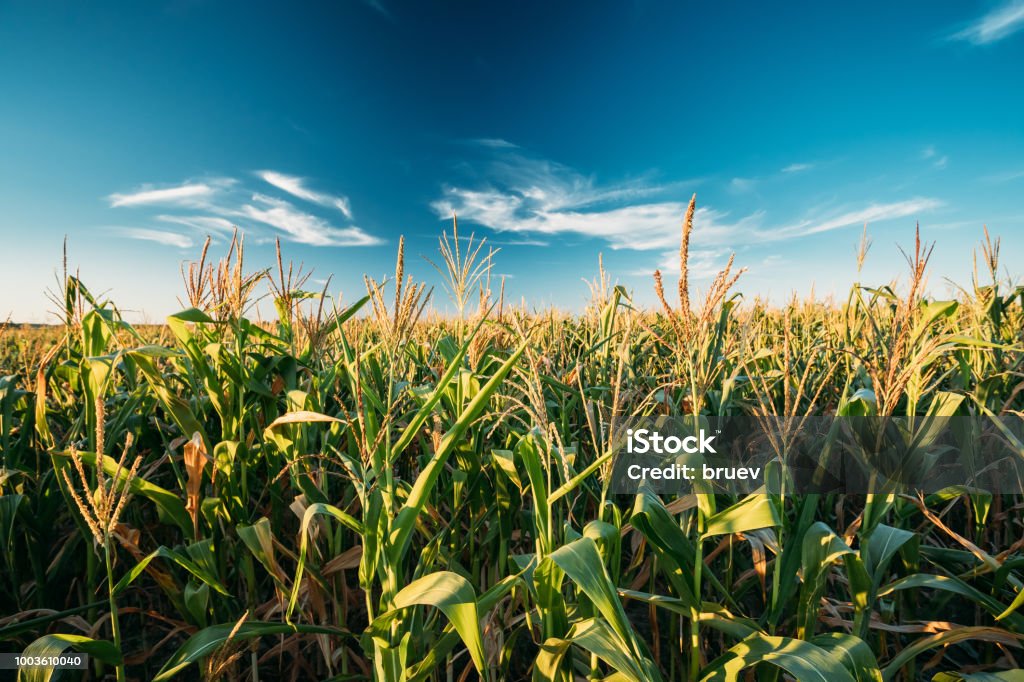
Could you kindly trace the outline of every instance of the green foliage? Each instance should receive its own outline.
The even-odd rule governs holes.
[[[64,285],[62,327],[0,330],[0,646],[9,651],[56,652],[72,647],[97,659],[96,676],[124,670],[136,679],[236,679],[541,680],[783,679],[872,682],[883,680],[1020,680],[1013,658],[1024,634],[1024,494],[996,496],[965,483],[919,499],[882,489],[869,496],[766,494],[615,495],[609,492],[613,428],[629,415],[707,419],[718,416],[891,415],[914,417],[894,435],[906,464],[933,466],[923,454],[950,415],[1008,415],[1024,411],[1024,289],[977,283],[954,300],[931,301],[918,289],[854,287],[844,305],[796,301],[777,309],[730,293],[736,274],[727,270],[711,284],[703,305],[692,306],[682,285],[679,307],[642,311],[602,272],[584,313],[532,312],[495,301],[489,289],[491,257],[456,250],[457,239],[444,256],[460,318],[419,320],[426,291],[409,283],[400,258],[393,300],[371,279],[367,296],[344,308],[284,275],[271,286],[279,322],[255,323],[248,299],[267,273],[245,274],[239,249],[216,268],[189,270],[188,307],[159,326],[135,327],[71,276]],[[131,493],[105,547],[97,546],[86,516],[91,498],[75,502],[74,491],[103,489]],[[978,434],[968,429],[953,435],[966,453],[976,446]],[[112,615],[119,615],[121,651],[113,644]],[[50,679],[50,671],[33,671],[21,679]],[[480,309],[468,308],[479,287]]]

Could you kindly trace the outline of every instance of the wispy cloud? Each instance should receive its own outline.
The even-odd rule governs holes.
[[[758,182],[757,178],[738,177],[734,177],[730,180],[729,187],[730,190],[736,193],[744,193],[752,191],[756,186]]]
[[[930,161],[932,166],[937,169],[944,169],[948,164],[948,156],[944,155],[940,155],[934,145],[927,145],[922,150],[921,155],[921,159]]]
[[[204,234],[215,233],[230,234],[236,227],[235,223],[227,219],[218,217],[197,215],[169,215],[164,214],[154,217],[161,222],[184,226],[192,228]]]
[[[486,243],[490,246],[549,246],[550,241],[527,237],[507,239],[494,239],[487,236]],[[463,234],[458,237],[459,241],[477,243],[483,238],[472,231],[469,235]],[[435,233],[430,233],[430,237],[436,236]]]
[[[710,279],[722,270],[732,252],[725,248],[716,248],[714,249],[691,249],[688,255],[688,276],[694,280]],[[679,250],[672,250],[662,252],[656,267],[635,270],[632,274],[639,276],[651,276],[656,268],[666,275],[673,275],[678,276],[680,272]]]
[[[316,192],[308,188],[304,178],[293,176],[270,170],[257,172],[259,177],[269,184],[300,199],[323,206],[334,207],[341,211],[346,218],[352,219],[352,215],[349,198]]]
[[[753,236],[759,241],[774,241],[804,237],[843,228],[919,215],[942,206],[942,202],[932,198],[916,197],[903,201],[880,203],[873,203],[865,207],[846,211],[831,217],[817,220],[805,219],[791,225],[756,231]]]
[[[761,227],[765,213],[755,214],[733,224],[713,223],[709,232],[707,219],[701,220],[700,208],[695,216],[691,243],[699,248],[690,248],[689,275],[695,280],[711,278],[723,268],[730,255],[736,251],[738,246],[755,244],[763,247],[768,244],[798,239],[829,231],[919,215],[942,205],[940,201],[926,198],[916,198],[899,202],[877,203],[816,220],[808,219],[777,227]],[[678,249],[673,248],[661,252],[657,267],[667,274],[679,274]],[[776,265],[783,260],[776,254],[762,260],[761,266]],[[647,270],[641,269],[632,273],[638,275],[650,275],[654,268]]]
[[[808,170],[814,168],[814,164],[810,163],[793,163],[788,165],[781,169],[781,173],[796,173]]]
[[[115,228],[117,232],[126,237],[132,239],[155,242],[163,245],[181,248],[189,248],[193,246],[193,241],[188,236],[175,232],[157,230],[141,228]]]
[[[108,199],[111,207],[122,207],[148,205],[180,205],[193,206],[199,204],[214,194],[216,188],[206,183],[191,183],[160,189],[156,189],[148,185],[130,193],[117,193],[109,195]]]
[[[148,214],[148,219],[161,225],[161,229],[133,228],[118,231],[125,237],[150,240],[181,247],[192,245],[195,234],[228,235],[236,228],[253,233],[256,239],[263,240],[277,236],[287,241],[316,246],[369,246],[383,241],[354,224],[338,225],[314,210],[306,210],[290,200],[247,188],[244,183],[232,178],[216,178],[200,182],[189,182],[166,188],[143,186],[134,192],[112,194],[108,198],[111,207],[139,211],[160,207],[162,212]],[[347,197],[318,192],[309,188],[304,178],[267,170],[256,174],[264,181],[287,195],[322,208],[337,209],[348,222],[352,214]],[[177,232],[167,228],[181,227]]]
[[[939,223],[929,222],[927,226],[929,231],[938,231],[955,230],[967,227],[972,227],[976,228],[980,225],[979,221],[971,220],[963,220],[959,221],[941,222]]]
[[[950,39],[964,41],[976,45],[983,45],[993,43],[1008,37],[1024,28],[1024,0],[1011,0],[977,19],[965,28],[951,35]]]
[[[546,200],[544,190],[518,192],[509,194],[499,190],[472,190],[450,187],[445,190],[445,196],[431,204],[439,218],[448,218],[454,213],[467,220],[484,226],[498,232],[520,232],[551,235],[571,234],[602,239],[608,242],[612,248],[648,249],[664,247],[678,237],[678,224],[686,205],[680,202],[645,203],[604,210],[583,210],[559,207],[557,201]]]
[[[482,188],[472,188],[449,185],[431,206],[438,218],[449,219],[454,212],[464,219],[498,232],[529,233],[536,235],[569,234],[606,240],[613,248],[647,249],[660,248],[678,239],[679,223],[686,204],[668,199],[670,194],[679,195],[682,185],[695,185],[696,181],[668,185],[656,183],[647,178],[635,179],[604,185],[565,166],[551,161],[530,158],[518,153],[508,153],[488,164],[484,175],[488,180]]]
[[[525,238],[521,239],[515,239],[502,242],[494,242],[498,245],[519,246],[549,246],[550,242],[544,240]]]
[[[995,183],[1000,183],[1009,182],[1024,178],[1024,169],[1018,169],[990,175],[981,178],[984,182]]]
[[[470,143],[484,147],[495,149],[513,149],[519,146],[515,144],[500,138],[477,138],[469,140]]]
[[[676,197],[688,195],[676,184],[666,185],[637,180],[601,186],[591,178],[554,162],[526,158],[519,154],[511,154],[490,166],[487,174],[488,184],[478,188],[448,186],[431,205],[438,218],[447,219],[455,212],[459,217],[498,232],[526,233],[533,235],[574,235],[604,240],[614,249],[653,250],[673,248],[678,244],[681,220],[686,208],[685,202]],[[696,246],[732,248],[736,244],[794,239],[846,227],[922,214],[941,205],[939,201],[925,197],[914,197],[906,200],[855,205],[823,215],[812,216],[787,224],[765,225],[766,212],[758,211],[742,216],[734,216],[707,205],[698,207],[694,220],[693,242]],[[748,179],[734,178],[729,185],[745,189]]]
[[[260,194],[253,194],[252,199],[253,203],[242,206],[239,212],[241,216],[266,224],[282,232],[293,241],[314,246],[367,246],[383,243],[379,239],[367,233],[357,226],[351,226],[344,228],[336,228],[322,218],[299,210],[289,202]]]
[[[393,21],[394,17],[390,11],[381,0],[362,0],[363,4],[371,8],[378,13],[389,20]]]
[[[586,237],[603,241],[613,249],[661,251],[657,265],[667,272],[678,272],[678,248],[681,221],[687,207],[683,200],[693,188],[638,180],[603,185],[563,165],[508,153],[487,168],[486,179],[475,187],[449,185],[431,205],[438,218],[446,219],[456,212],[460,218],[498,232],[518,233],[531,237],[553,235]],[[697,208],[691,240],[691,271],[695,279],[712,276],[723,266],[730,253],[745,246],[795,240],[835,230],[925,214],[943,204],[930,197],[913,197],[901,200],[852,203],[825,211],[813,211],[798,220],[769,222],[766,209],[735,216],[705,204]],[[750,189],[755,179],[733,177],[725,188],[734,191]]]

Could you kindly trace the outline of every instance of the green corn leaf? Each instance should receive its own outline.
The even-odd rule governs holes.
[[[20,620],[13,620],[7,625],[0,627],[0,641],[10,641],[14,636],[22,633],[44,628],[53,622],[94,609],[108,605],[107,600],[103,600],[84,604],[73,608],[55,612],[51,612],[39,617]]]
[[[720,604],[705,601],[698,612],[700,624],[705,624],[736,639],[743,639],[761,630],[757,623],[750,619],[734,615]],[[635,599],[654,606],[665,609],[684,617],[690,618],[694,612],[684,600],[664,595],[652,594],[619,588],[618,592],[621,597],[628,599]]]
[[[407,682],[420,682],[433,674],[437,667],[462,638],[451,622],[446,626],[443,634],[418,663],[406,669],[405,674]],[[520,573],[508,576],[482,594],[477,600],[477,611],[480,617],[484,618],[513,588],[523,583],[523,570]]]
[[[842,664],[857,682],[882,682],[882,677],[876,657],[872,650],[865,641],[853,635],[836,632],[820,634],[809,641],[828,653]]]
[[[213,444],[209,438],[202,424],[196,416],[187,402],[179,396],[167,386],[164,376],[149,354],[148,347],[143,347],[128,353],[145,377],[161,405],[181,431],[182,435],[189,436],[197,432],[201,434],[209,453],[213,451]]]
[[[239,537],[254,556],[264,567],[274,580],[280,590],[286,587],[281,579],[282,570],[276,558],[273,529],[270,520],[265,517],[260,517],[254,524],[247,526],[242,525],[237,527],[236,531]]]
[[[429,397],[420,407],[391,449],[391,458],[397,458],[413,440],[419,432],[420,429],[430,416],[454,377],[464,369],[462,362],[471,345],[473,339],[484,322],[482,317],[466,341],[458,350],[454,357],[449,360],[447,369],[437,382]]]
[[[808,530],[804,537],[802,547],[801,565],[803,579],[798,606],[798,636],[803,639],[813,634],[817,618],[818,602],[826,575],[833,562],[845,555],[853,552],[846,543],[822,522],[816,522]]]
[[[122,656],[112,642],[103,640],[96,640],[83,636],[67,634],[49,634],[35,640],[23,650],[22,655],[33,657],[45,657],[58,656],[69,648],[111,665],[119,665],[122,661]],[[53,667],[28,668],[19,672],[18,682],[48,682],[53,679],[55,671]]]
[[[417,605],[436,607],[445,614],[464,642],[477,669],[482,675],[486,668],[475,590],[465,578],[449,571],[439,571],[415,580],[397,593],[394,600],[395,607],[401,609]]]
[[[555,563],[591,601],[615,635],[623,644],[638,667],[645,672],[650,680],[660,679],[657,667],[647,656],[626,616],[625,611],[601,559],[596,543],[590,537],[583,537],[554,551],[542,563]]]
[[[129,572],[125,574],[113,589],[115,595],[120,594],[137,579],[154,559],[162,558],[176,564],[198,579],[203,583],[209,586],[222,595],[229,596],[230,592],[212,573],[174,550],[162,546],[136,563]]]
[[[1012,603],[1002,612],[996,616],[996,619],[1001,621],[1006,619],[1013,614],[1024,605],[1024,589],[1021,589],[1017,594]]]
[[[879,523],[872,531],[868,544],[867,561],[866,568],[874,578],[876,587],[882,578],[882,574],[897,551],[916,536],[913,532]]]
[[[778,526],[780,522],[776,507],[772,502],[770,496],[758,492],[745,497],[735,504],[715,514],[707,519],[705,532],[702,537],[706,539],[718,535],[737,533],[750,530]]]
[[[994,642],[1017,647],[1022,636],[999,628],[980,626],[965,626],[941,632],[921,638],[903,649],[886,665],[882,672],[884,681],[895,679],[903,667],[920,655],[938,647],[946,647],[952,644],[968,640],[976,640]]]
[[[202,660],[229,642],[242,642],[252,639],[272,635],[283,635],[299,633],[322,634],[351,637],[348,632],[335,628],[311,625],[292,625],[280,623],[245,622],[238,626],[234,623],[229,623],[212,626],[195,633],[172,655],[153,679],[153,682],[166,682],[192,664]]]
[[[566,638],[550,638],[545,641],[535,662],[533,678],[536,682],[546,682],[559,679],[559,672],[570,645],[574,644],[599,658],[620,674],[620,678],[634,682],[654,682],[661,677],[651,677],[648,669],[638,663],[629,648],[605,621],[599,618],[591,618],[574,623]]]
[[[301,585],[303,573],[306,567],[309,538],[309,526],[317,515],[333,517],[354,532],[362,535],[363,526],[353,517],[334,506],[324,503],[315,503],[306,508],[304,512],[299,532],[300,540],[300,551],[285,619],[289,622],[296,606]]]
[[[994,617],[999,617],[1016,631],[1024,631],[1024,616],[1008,610],[1006,606],[988,594],[984,593],[956,577],[919,573],[899,579],[879,589],[878,596],[883,597],[894,592],[907,589],[921,588],[938,590],[953,593],[971,600],[987,610]]]
[[[630,521],[631,525],[639,531],[658,554],[661,565],[678,596],[688,604],[696,605],[696,600],[692,588],[691,576],[684,574],[684,570],[693,566],[696,554],[694,544],[686,535],[658,497],[644,488],[637,496]],[[731,594],[713,573],[704,573],[729,606],[736,607]]]
[[[515,365],[527,347],[524,343],[516,350],[510,356],[480,390],[442,439],[439,447],[416,480],[404,504],[395,519],[388,549],[389,560],[392,565],[397,565],[406,552],[415,526],[415,522],[427,500],[449,456],[471,424],[479,415]]]
[[[757,664],[766,663],[785,670],[799,682],[857,682],[844,665],[827,651],[809,642],[797,639],[770,636],[758,633],[741,641],[720,657],[709,664],[702,678],[703,682],[715,682],[740,679],[741,671]]]
[[[417,579],[397,593],[393,601],[394,608],[378,616],[365,631],[362,638],[364,650],[381,649],[391,652],[387,656],[393,656],[403,644],[395,645],[390,644],[395,627],[403,618],[403,610],[415,606],[428,606],[437,608],[448,617],[449,622],[439,642],[426,653],[426,660],[420,661],[397,677],[406,680],[421,679],[433,672],[433,665],[460,641],[464,643],[478,671],[484,671],[485,665],[481,635],[479,629],[480,615],[494,606],[496,592],[491,590],[477,601],[474,589],[465,578],[449,571],[439,571]],[[500,587],[497,593],[503,595],[511,585],[511,581]],[[407,631],[402,637],[407,638],[411,633]]]
[[[626,637],[631,634],[632,630],[616,591],[611,582],[600,556],[596,543],[590,538],[584,537],[558,549],[546,559],[555,563],[589,598],[619,636]]]
[[[696,606],[696,601],[690,582],[686,580],[682,572],[682,566],[693,566],[695,550],[691,542],[665,508],[660,499],[645,489],[637,495],[630,523],[645,537],[652,547],[657,552],[670,581],[677,592],[677,596],[689,606]]]

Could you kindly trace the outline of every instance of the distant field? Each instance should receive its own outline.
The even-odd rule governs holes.
[[[405,276],[401,249],[394,279],[367,282],[367,298],[341,306],[306,287],[306,277],[283,264],[269,272],[249,272],[235,247],[221,262],[197,261],[188,273],[183,297],[191,306],[159,327],[134,328],[72,276],[60,293],[64,326],[5,328],[0,339],[0,652],[81,650],[93,657],[88,679],[323,680],[726,680],[1019,680],[1024,619],[1024,494],[998,495],[961,485],[932,495],[616,495],[609,492],[610,426],[633,415],[827,415],[1016,415],[1024,408],[1024,288],[1000,280],[997,240],[979,243],[976,280],[948,302],[926,299],[928,244],[915,244],[897,285],[859,283],[839,305],[804,300],[772,308],[740,296],[744,278],[732,264],[699,292],[686,279],[689,229],[684,227],[680,282],[653,281],[661,307],[638,311],[602,269],[592,284],[592,299],[583,314],[533,313],[505,304],[485,250],[444,238],[437,261],[446,289],[432,292]],[[280,320],[258,325],[247,319],[249,302],[269,290]],[[442,320],[429,312],[429,297],[450,296],[459,316]],[[926,437],[911,426],[907,442]]]

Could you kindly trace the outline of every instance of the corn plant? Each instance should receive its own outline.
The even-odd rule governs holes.
[[[999,494],[962,484],[917,497],[875,480],[867,494],[801,493],[787,483],[738,496],[699,486],[676,494],[616,494],[611,484],[617,432],[634,417],[672,417],[696,429],[716,418],[740,416],[782,425],[767,443],[769,457],[785,460],[806,420],[823,417],[892,420],[894,445],[906,460],[922,461],[941,420],[960,415],[995,420],[1024,454],[1011,422],[1024,412],[1024,290],[1000,266],[998,241],[985,232],[972,281],[949,299],[933,299],[927,281],[930,246],[915,232],[903,278],[874,285],[857,281],[843,300],[793,299],[780,306],[740,295],[743,269],[732,259],[709,281],[692,280],[688,260],[696,198],[681,221],[679,280],[670,295],[661,272],[655,274],[653,310],[607,272],[601,259],[582,313],[509,305],[492,275],[498,253],[475,236],[443,233],[434,263],[457,314],[445,317],[430,285],[406,274],[404,240],[399,241],[394,276],[365,279],[366,293],[351,302],[309,287],[310,272],[286,261],[279,243],[271,267],[252,269],[240,234],[218,258],[207,241],[197,260],[183,265],[182,309],[158,325],[129,325],[113,301],[93,295],[66,263],[53,298],[58,326],[0,325],[0,647],[46,655],[74,648],[93,658],[82,679],[333,680],[777,680],[1019,680],[1024,620],[1024,493]],[[851,436],[868,445],[882,432],[835,427],[824,447]],[[982,435],[969,429],[955,434],[962,452],[972,453]],[[51,670],[22,671],[23,679],[51,679]],[[262,298],[275,313],[271,322],[258,320]],[[866,230],[856,260],[862,266],[870,245]]]

